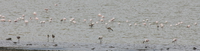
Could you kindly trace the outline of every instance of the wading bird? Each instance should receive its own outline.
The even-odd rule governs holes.
[[[19,44],[20,40],[20,36],[17,36],[18,42]]]
[[[175,43],[177,40],[175,37],[172,41],[172,44],[173,42],[175,46]]]
[[[102,41],[103,37],[101,36],[100,35],[98,39],[100,40],[100,44],[102,44]]]
[[[107,28],[110,33],[110,29],[111,30],[113,31],[114,30],[110,27],[107,27]]]
[[[49,35],[47,35],[48,41],[46,42],[49,42]]]
[[[55,35],[52,35],[53,41],[53,43],[55,39]]]

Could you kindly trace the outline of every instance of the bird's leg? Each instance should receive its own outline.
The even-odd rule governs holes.
[[[53,41],[54,43],[54,39],[53,37]]]
[[[102,39],[100,39],[100,44],[102,44]]]

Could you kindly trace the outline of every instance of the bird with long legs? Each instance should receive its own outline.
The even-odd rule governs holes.
[[[91,27],[89,28],[92,28],[94,24],[95,23],[91,23],[89,26]]]
[[[17,36],[18,42],[19,44],[20,40],[20,36]]]
[[[110,27],[107,27],[107,28],[110,33],[110,29],[112,31],[114,30]]]
[[[175,37],[172,41],[173,44],[174,42],[174,46],[177,40]]]
[[[99,36],[98,40],[99,39],[100,40],[100,44],[102,44],[102,42],[103,36]]]
[[[145,48],[147,48],[146,44],[150,41],[147,39],[146,38],[143,42],[143,45],[145,42]]]
[[[55,39],[55,35],[52,35],[53,41],[53,43]]]
[[[36,18],[37,13],[35,12],[33,12],[33,14]]]
[[[48,12],[48,8],[45,8],[46,14]]]
[[[47,39],[48,37],[47,42],[49,42],[49,35],[47,35]]]
[[[28,20],[25,20],[25,24],[27,27],[28,23]]]

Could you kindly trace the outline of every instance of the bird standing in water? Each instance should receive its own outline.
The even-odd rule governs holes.
[[[89,26],[92,28],[94,24],[92,22]]]
[[[175,46],[175,43],[177,40],[175,37],[172,42],[172,44],[173,42]]]
[[[107,27],[107,28],[110,33],[110,29],[111,30],[113,31],[114,30],[110,27]]]
[[[48,41],[46,42],[49,42],[49,35],[47,35]]]
[[[52,35],[53,41],[54,43],[55,36],[56,35]]]
[[[147,39],[146,38],[143,42],[143,44],[148,42],[150,41]],[[145,48],[147,48],[146,44],[145,44]]]
[[[103,37],[101,36],[100,35],[98,39],[100,40],[100,44],[102,44],[102,41]]]
[[[20,40],[20,36],[17,36],[18,42],[18,44]]]

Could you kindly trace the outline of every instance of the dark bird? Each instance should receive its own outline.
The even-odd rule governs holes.
[[[169,50],[169,48],[165,49],[168,50]]]
[[[89,26],[92,28],[94,24],[92,22]]]
[[[15,44],[18,42],[13,42]]]
[[[91,50],[94,50],[96,48],[91,48]]]
[[[5,40],[12,40],[12,38],[8,38]]]
[[[198,48],[194,47],[193,46],[193,50],[196,50]]]
[[[62,22],[63,20],[64,19],[59,20]]]
[[[47,35],[48,41],[49,43],[49,35]]]
[[[111,30],[113,31],[114,30],[110,27],[107,27],[107,28],[110,33],[110,29]]]
[[[157,28],[159,28],[159,25],[157,25]]]
[[[20,40],[20,36],[17,36],[18,42],[18,44]]]
[[[54,43],[55,36],[56,35],[52,35],[53,41]]]

